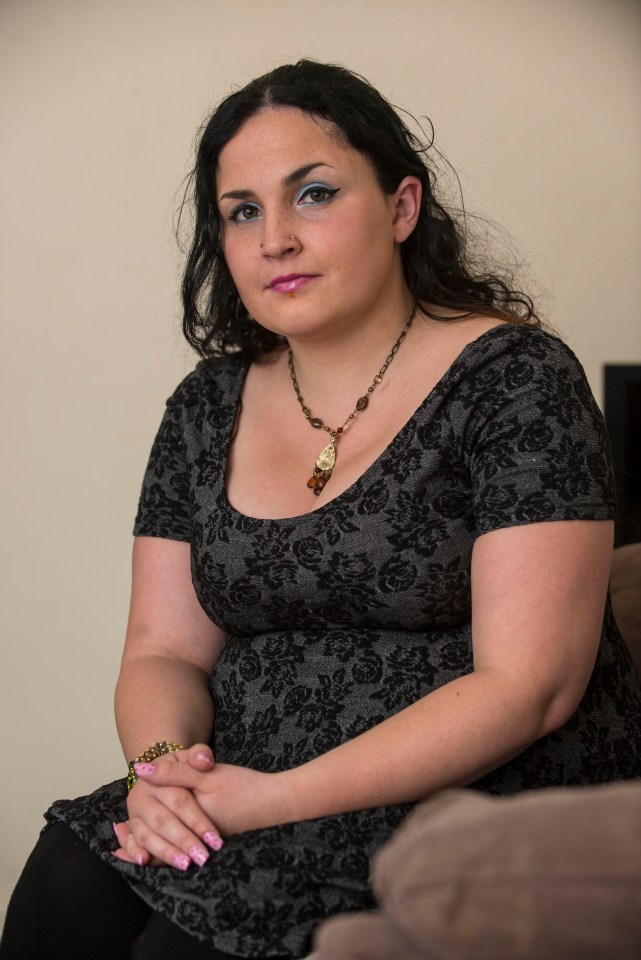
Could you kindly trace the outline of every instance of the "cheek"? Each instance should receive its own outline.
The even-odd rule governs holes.
[[[391,224],[392,218],[387,208],[381,203],[355,205],[334,226],[336,242],[345,245],[350,256],[355,257],[359,255],[366,261],[375,251],[383,252],[393,247],[393,232]]]
[[[223,252],[227,266],[229,270],[233,280],[239,291],[249,285],[253,273],[255,273],[255,256],[252,256],[244,244],[226,243],[223,240]]]

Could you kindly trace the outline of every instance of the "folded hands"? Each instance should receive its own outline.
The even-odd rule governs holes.
[[[223,846],[223,837],[296,819],[289,805],[285,773],[265,773],[233,765],[215,763],[210,746],[197,743],[188,750],[178,751],[159,757],[151,764],[136,764],[138,779],[127,799],[128,821],[113,825],[120,846],[114,854],[118,859],[143,866],[169,865],[186,871],[193,864],[201,867],[211,854]]]

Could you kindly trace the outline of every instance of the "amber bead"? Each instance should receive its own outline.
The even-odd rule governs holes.
[[[320,418],[315,417],[310,419],[310,423],[313,427],[318,429],[322,428],[323,424]]]
[[[310,488],[316,487],[315,486],[317,482],[317,478],[315,476],[311,476],[309,480],[307,482],[307,487]]]

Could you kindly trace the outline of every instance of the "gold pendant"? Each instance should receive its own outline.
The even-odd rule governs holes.
[[[314,494],[318,496],[321,492],[331,476],[335,465],[336,457],[336,450],[333,438],[321,452],[316,461],[312,475],[308,481],[307,486],[313,489]]]
[[[316,467],[319,471],[331,473],[334,467],[336,459],[336,453],[334,441],[330,440],[329,444],[322,450],[317,459],[316,463]]]

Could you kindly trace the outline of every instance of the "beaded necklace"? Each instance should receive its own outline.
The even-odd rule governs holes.
[[[364,395],[358,398],[354,409],[340,426],[334,429],[330,428],[318,417],[312,416],[310,409],[306,406],[300,390],[295,371],[292,350],[288,351],[288,366],[295,393],[304,415],[313,428],[325,430],[330,436],[330,440],[320,453],[313,469],[313,473],[307,482],[307,486],[318,496],[332,475],[336,461],[336,445],[340,435],[344,432],[345,427],[356,417],[357,413],[363,412],[368,406],[369,398],[383,378],[406,336],[417,310],[417,304],[414,303],[406,323],[391,349],[383,364]]]

